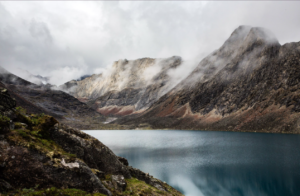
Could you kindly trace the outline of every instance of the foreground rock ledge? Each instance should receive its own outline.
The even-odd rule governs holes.
[[[90,193],[98,195],[129,195],[136,194],[141,195],[145,194],[150,195],[182,195],[182,194],[166,184],[144,173],[129,166],[127,160],[117,156],[106,146],[96,139],[86,134],[81,131],[59,123],[55,118],[45,115],[26,115],[23,109],[17,108],[15,102],[4,89],[0,89],[0,194],[17,195],[24,195],[22,191],[27,190],[45,192],[46,195],[56,192],[77,189],[87,194]]]

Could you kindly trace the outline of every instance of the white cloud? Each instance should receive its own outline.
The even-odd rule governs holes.
[[[259,26],[267,28],[275,34],[281,44],[288,42],[300,40],[300,14],[298,10],[300,2],[235,2],[214,1],[210,2],[187,1],[131,1],[127,2],[105,1],[96,2],[92,1],[83,2],[79,1],[74,2],[62,1],[18,2],[6,1],[0,3],[0,65],[10,71],[20,68],[27,70],[34,74],[59,78],[50,80],[56,84],[60,84],[68,81],[70,77],[98,72],[119,59],[134,59],[146,57],[157,58],[164,58],[176,55],[180,56],[187,60],[202,58],[221,46],[235,28],[241,25]],[[82,59],[84,63],[84,68],[80,62],[76,59]]]

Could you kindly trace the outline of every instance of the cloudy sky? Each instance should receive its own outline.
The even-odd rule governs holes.
[[[175,1],[163,1],[159,2],[153,1],[95,1],[83,2],[77,1],[73,2],[69,1],[40,2],[30,1],[1,1],[0,6],[0,66],[18,75],[22,74],[26,70],[32,73],[50,77],[50,83],[58,85],[86,74],[100,73],[118,59],[134,59],[146,57],[163,58],[176,55],[180,56],[185,60],[202,58],[214,50],[220,47],[230,35],[232,31],[240,25],[245,25],[265,27],[273,32],[281,44],[300,41],[300,2],[236,2],[230,2],[220,1],[216,2],[192,1],[185,2]]]

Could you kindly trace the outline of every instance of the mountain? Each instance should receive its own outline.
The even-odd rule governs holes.
[[[67,93],[57,90],[53,90],[53,86],[49,85],[37,85],[27,81],[13,74],[2,68],[0,68],[0,86],[7,89],[10,94],[16,101],[18,106],[20,106],[27,110],[27,112],[32,113],[42,113],[50,115],[69,125],[77,126],[79,128],[86,129],[90,129],[102,126],[102,122],[106,121],[104,117],[93,109]]]
[[[115,62],[109,70],[101,74],[95,74],[80,81],[72,80],[59,87],[69,93],[81,101],[86,103],[100,113],[106,115],[121,116],[144,111],[174,86],[173,81],[168,72],[178,68],[182,62],[181,58],[177,56],[175,56],[165,59],[157,59],[145,58],[134,60],[120,60]]]
[[[133,124],[136,126],[146,124],[153,128],[193,129],[204,130],[244,131],[290,133],[300,133],[300,82],[300,42],[280,45],[275,37],[267,30],[263,28],[239,26],[231,35],[220,48],[212,53],[202,60],[189,76],[164,95],[143,113],[129,116],[118,119],[115,123],[124,124]]]
[[[35,75],[31,73],[27,70],[24,70],[20,68],[13,71],[15,71],[14,73],[20,77],[26,80],[27,81],[28,81],[37,85],[45,85],[49,83],[49,79],[51,78],[47,77],[44,77],[40,75]]]

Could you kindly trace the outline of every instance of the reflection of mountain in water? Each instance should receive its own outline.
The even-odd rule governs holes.
[[[188,131],[145,131],[112,131],[88,132],[96,137],[101,138],[103,142],[111,148],[120,156],[125,157],[129,160],[129,164],[146,172],[168,183],[188,196],[288,196],[298,196],[300,191],[300,155],[297,150],[300,146],[300,137],[296,135],[287,135],[248,133],[218,132]]]

